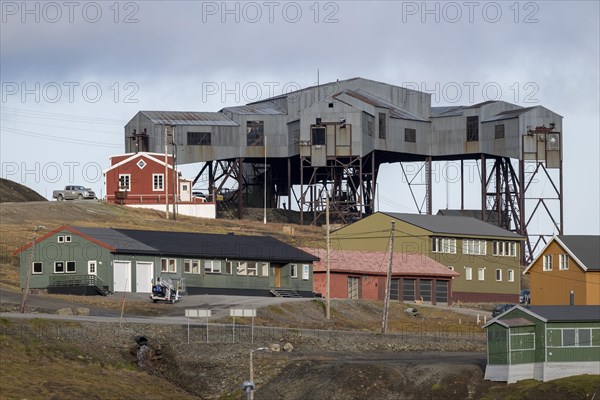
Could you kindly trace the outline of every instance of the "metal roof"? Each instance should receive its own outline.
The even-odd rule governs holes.
[[[163,255],[210,258],[218,259],[227,258],[235,260],[248,260],[282,262],[310,262],[315,261],[319,258],[269,236],[248,236],[229,234],[228,235],[199,233],[155,231],[123,229],[115,229],[117,232],[153,248],[155,252]]]
[[[596,271],[600,271],[600,236],[596,235],[558,235],[557,237],[577,258],[589,270]]]
[[[445,106],[443,107],[431,107],[431,117],[434,118],[438,117],[461,116],[465,108],[465,106]]]
[[[582,305],[578,306],[562,305],[551,305],[547,306],[534,306],[524,307],[524,308],[550,322],[571,321],[600,321],[600,307],[596,305]]]
[[[221,111],[228,111],[235,114],[248,115],[284,115],[287,113],[283,109],[272,102],[263,102],[241,106],[226,107]]]
[[[502,120],[516,118],[521,115],[528,112],[538,106],[533,107],[521,108],[512,110],[504,111],[495,115],[489,117],[481,121],[482,123]]]
[[[108,245],[113,248],[118,252],[123,252],[120,250],[132,250],[138,252],[155,252],[156,249],[129,237],[113,229],[109,228],[79,227],[73,227],[73,229]]]
[[[475,218],[462,216],[431,215],[419,214],[397,213],[381,212],[391,217],[422,228],[436,234],[446,234],[455,235],[496,237],[507,238],[515,240],[523,239],[523,237],[512,232]]]
[[[346,94],[370,105],[381,108],[385,108],[389,110],[389,115],[391,118],[412,120],[428,122],[428,120],[416,114],[401,108],[396,105],[378,97],[362,89],[354,90],[346,89],[332,96],[335,98],[341,94]]]
[[[224,114],[219,112],[190,112],[168,111],[139,111],[144,115],[151,120],[154,124],[163,125],[196,125],[219,126],[239,126],[236,122],[232,120]]]
[[[482,219],[481,214],[481,209],[462,209],[464,210],[456,209],[439,209],[437,215],[456,216],[462,216],[471,217],[482,220],[489,223],[496,225],[498,224],[498,215],[496,211],[492,210],[484,210],[484,215]]]

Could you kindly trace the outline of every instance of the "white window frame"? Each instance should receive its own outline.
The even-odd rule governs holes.
[[[478,281],[485,281],[485,267],[479,267],[478,270]]]
[[[64,261],[55,261],[54,264],[54,273],[57,274],[61,274],[65,273],[66,265]],[[57,271],[57,264],[61,264],[62,266],[62,271]]]
[[[97,276],[97,270],[98,264],[96,260],[88,260],[88,275],[93,275]]]
[[[309,280],[310,278],[310,265],[308,264],[303,264],[302,273],[302,280]]]
[[[64,236],[62,235],[58,236],[57,237],[57,242],[60,243],[64,243]]]
[[[454,266],[448,266],[448,269],[452,271],[454,271],[455,270]]]
[[[119,192],[120,191],[131,191],[131,174],[119,174],[117,183]],[[125,183],[126,183],[124,187],[121,187],[121,178],[124,177],[125,179]]]
[[[298,265],[296,264],[290,264],[290,274],[291,278],[298,278]]]
[[[495,272],[495,277],[497,282],[502,282],[502,269],[496,269]]]
[[[472,267],[465,267],[465,280],[470,281],[472,281]]]
[[[246,276],[248,275],[247,268],[247,263],[243,261],[242,261],[238,263],[236,271],[236,275],[241,276]]]
[[[566,253],[564,253],[559,255],[559,270],[568,270],[569,268],[569,255]]]
[[[237,265],[238,267],[239,263],[238,261],[226,261],[225,264],[224,274],[231,275],[237,270]]]
[[[65,236],[64,239],[65,243],[70,243],[72,241],[72,237],[69,235]]]
[[[205,274],[221,274],[222,270],[222,264],[221,260],[204,260],[204,270]]]
[[[270,268],[269,262],[261,262],[261,276],[266,277],[270,276],[269,275],[269,266]]]
[[[200,267],[201,263],[200,260],[194,259],[184,259],[184,273],[193,274],[201,274],[202,272]],[[162,269],[162,263],[161,265],[161,271]]]
[[[487,241],[478,239],[463,239],[463,254],[476,255],[487,255]]]
[[[38,262],[32,262],[31,268],[32,274],[36,275],[41,274],[43,274],[43,262],[36,261]],[[40,267],[40,271],[38,272],[37,273],[35,267],[37,263]]]
[[[543,271],[552,271],[552,254],[547,254],[549,255],[543,255]]]
[[[71,260],[65,262],[65,273],[70,274],[75,274],[76,272],[76,261]],[[69,268],[70,263],[73,267],[73,268],[71,271]]]
[[[514,282],[514,270],[512,269],[508,269],[507,272],[508,278],[508,282]]]
[[[439,253],[456,254],[456,238],[442,237],[432,237],[431,246],[431,253]]]
[[[152,185],[153,191],[164,191],[164,173],[162,174],[158,173],[160,174],[152,174]],[[158,183],[157,181],[158,178]]]
[[[259,276],[258,273],[258,262],[252,261],[248,261],[246,264],[247,275],[250,276]]]
[[[493,243],[493,256],[497,256],[516,257],[516,242],[512,241],[504,241],[494,240]]]
[[[177,260],[174,258],[161,258],[161,272],[168,273],[176,273],[177,271]]]

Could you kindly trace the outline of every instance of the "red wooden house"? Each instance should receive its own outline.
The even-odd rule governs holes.
[[[110,157],[110,167],[104,171],[106,186],[106,201],[110,203],[127,205],[142,208],[149,208],[164,210],[167,203],[172,206],[175,201],[178,213],[200,217],[215,218],[214,203],[207,203],[204,198],[194,197],[192,193],[192,181],[181,177],[179,173],[173,168],[173,157],[169,155],[165,158],[165,154],[142,152],[137,152]]]

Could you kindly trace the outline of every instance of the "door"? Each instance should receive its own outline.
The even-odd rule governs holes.
[[[152,291],[153,269],[153,262],[145,262],[138,261],[136,264],[136,292],[141,293],[151,293]]]
[[[113,261],[113,292],[131,292],[131,262],[127,261]]]
[[[276,266],[275,271],[275,286],[276,288],[280,288],[281,286],[281,268],[277,268]]]

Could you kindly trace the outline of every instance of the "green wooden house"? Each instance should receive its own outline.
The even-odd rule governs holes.
[[[596,306],[533,306],[525,307],[517,305],[484,325],[487,332],[487,365],[484,379],[495,381],[504,381],[510,383],[526,379],[534,379],[544,381],[570,376],[586,374],[600,374],[600,308]]]
[[[174,280],[189,294],[227,294],[268,296],[285,293],[296,296],[313,297],[312,263],[319,258],[269,236],[249,236],[233,234],[213,234],[62,226],[15,251],[20,257],[21,287],[25,287],[27,279],[31,289],[44,289],[51,293],[93,294],[113,292],[130,292],[151,293],[153,284],[157,278]]]

